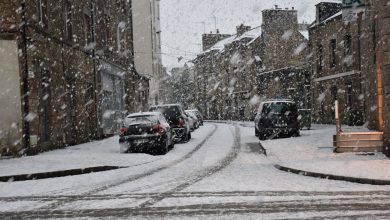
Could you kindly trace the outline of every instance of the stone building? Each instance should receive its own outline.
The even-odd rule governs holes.
[[[71,0],[58,1],[50,0],[29,1],[1,0],[0,5],[0,52],[6,55],[0,58],[2,75],[9,85],[13,85],[12,90],[1,89],[0,103],[8,103],[0,108],[0,112],[13,116],[1,128],[1,148],[24,146],[28,153],[32,153],[87,141],[116,133],[119,120],[127,113],[141,109],[148,96],[148,81],[134,70],[133,59],[131,2],[122,0],[110,5],[100,0],[75,1]],[[19,131],[15,138],[10,136],[13,130]],[[11,105],[16,109],[11,109]]]
[[[366,93],[371,94],[370,98],[366,98],[366,111],[370,110],[373,120],[369,120],[369,128],[385,132],[384,133],[384,150],[387,155],[390,156],[390,0],[375,0],[366,5],[366,15],[361,23],[365,26],[366,33],[369,37],[367,48],[362,48],[364,53],[372,56],[367,56],[368,60],[362,64],[363,71],[366,71],[365,81],[369,81],[371,83],[366,84]]]
[[[313,75],[313,112],[317,121],[324,123],[334,123],[334,99],[339,100],[341,116],[345,124],[360,124],[365,123],[370,130],[384,131],[384,150],[389,154],[390,138],[389,123],[390,125],[389,105],[390,101],[389,88],[390,79],[389,75],[390,53],[389,42],[390,18],[390,4],[388,0],[375,0],[371,1],[362,1],[360,5],[348,8],[346,3],[341,10],[341,4],[333,8],[338,8],[339,12],[325,16],[317,16],[325,19],[322,21],[316,20],[310,28],[310,44],[312,49],[313,59],[312,71]],[[318,7],[332,3],[321,3]]]
[[[232,35],[224,34],[219,33],[219,30],[216,30],[218,31],[214,34],[215,33],[203,34],[202,37],[202,45],[203,51],[205,51],[209,49],[218,42],[226,38],[231,36]]]
[[[308,70],[309,66],[309,55],[308,40],[306,37],[305,25],[298,23],[298,19],[297,12],[294,8],[285,10],[276,8],[262,11],[263,21],[262,27],[261,62],[262,69],[257,74],[258,94],[262,99],[287,98],[295,100],[300,108],[310,108],[310,75]]]
[[[195,86],[197,93],[195,97],[196,102],[195,107],[199,108],[208,119],[231,119],[242,120],[251,118],[253,114],[253,107],[250,103],[250,99],[256,94],[255,75],[256,69],[260,61],[258,48],[260,44],[261,27],[252,28],[248,26],[241,25],[237,27],[237,33],[218,42],[198,56],[194,61],[195,67]]]
[[[347,122],[349,119],[345,117],[344,122],[351,124],[363,124],[363,118],[364,100],[362,84],[361,63],[361,58],[359,48],[360,43],[358,29],[356,23],[344,23],[342,16],[341,4],[335,3],[320,3],[315,7],[323,8],[327,5],[331,5],[327,8],[337,8],[339,11],[333,14],[318,9],[316,11],[325,15],[317,15],[317,19],[320,18],[323,20],[316,20],[310,27],[310,42],[314,59],[312,79],[313,83],[313,117],[316,122],[321,123],[334,123],[334,103],[337,99],[340,104],[340,111],[346,116],[349,112],[355,114],[354,119]]]
[[[237,26],[236,34],[219,41],[199,55],[194,61],[197,77],[195,77],[197,91],[196,104],[208,118],[213,119],[251,120],[256,112],[258,102],[264,99],[274,98],[283,96],[293,98],[301,103],[301,108],[308,108],[310,101],[308,97],[310,86],[310,78],[307,70],[308,64],[308,55],[307,40],[301,32],[305,25],[298,25],[297,10],[272,9],[263,11],[263,23],[261,27],[252,28],[244,25]]]

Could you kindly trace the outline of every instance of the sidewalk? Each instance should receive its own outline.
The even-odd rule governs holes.
[[[336,179],[354,182],[377,184],[390,184],[390,159],[381,153],[370,154],[358,153],[343,153],[341,154],[333,153],[332,140],[332,136],[335,132],[335,127],[330,125],[314,125],[310,131],[305,130],[301,132],[301,137],[270,140],[260,142],[267,151],[268,157],[275,162],[277,168],[286,171],[311,176],[322,178]],[[343,127],[343,131],[368,131],[363,127]]]
[[[62,149],[43,153],[38,155],[18,158],[0,160],[0,176],[22,175],[29,174],[36,174],[61,171],[86,170],[84,168],[95,168],[100,169],[103,167],[124,167],[133,166],[145,163],[149,163],[161,159],[160,158],[145,154],[119,154],[120,148],[118,141],[118,136],[106,139],[78,145]]]

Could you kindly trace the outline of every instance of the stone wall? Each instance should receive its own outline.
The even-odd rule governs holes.
[[[26,12],[27,26],[26,31],[27,53],[19,57],[19,67],[21,74],[24,70],[24,58],[27,58],[29,90],[30,121],[31,153],[84,142],[102,137],[101,123],[105,113],[100,108],[103,97],[115,102],[120,99],[119,105],[121,106],[116,113],[115,123],[127,113],[147,109],[147,103],[149,83],[148,79],[137,74],[134,68],[133,54],[131,3],[124,1],[119,1],[115,4],[107,5],[105,1],[99,0],[76,1],[72,0],[66,1],[47,0],[43,9],[44,13],[40,16],[37,1],[26,1]],[[9,26],[19,28],[20,20],[19,15],[15,13],[20,7],[19,2],[13,1],[0,1],[1,27],[0,36],[11,36],[18,41],[18,49],[22,48],[24,40],[18,29],[10,30]],[[124,87],[107,94],[103,95],[102,80],[103,63],[107,64],[116,70],[105,72],[122,79],[121,85],[112,85]],[[115,91],[123,91],[123,95],[115,92]]]

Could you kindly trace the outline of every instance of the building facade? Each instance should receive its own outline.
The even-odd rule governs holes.
[[[375,0],[371,1],[363,1],[353,7],[348,7],[347,1],[342,4],[330,8],[336,8],[338,12],[334,11],[323,16],[317,15],[317,19],[310,28],[310,44],[313,56],[312,67],[313,113],[317,122],[326,123],[334,123],[334,102],[337,98],[340,103],[340,113],[344,123],[353,125],[366,124],[369,130],[384,131],[384,151],[389,154],[390,139],[389,90],[390,76],[389,78],[390,49],[388,45],[390,45],[390,4],[388,0]],[[316,7],[322,7],[330,3],[321,3]],[[323,20],[317,20],[320,16]]]
[[[322,13],[318,8],[322,8],[327,6],[338,9],[335,14],[330,14],[326,11],[322,12],[326,15],[317,15],[317,19],[320,18],[323,20],[316,20],[314,24],[310,27],[310,42],[314,59],[313,64],[312,84],[313,90],[313,112],[314,120],[319,123],[334,123],[334,103],[337,99],[340,104],[340,111],[344,117],[342,122],[352,125],[360,125],[364,124],[363,110],[364,108],[364,99],[362,83],[361,60],[360,49],[361,41],[356,23],[346,23],[343,21],[341,8],[342,4],[332,3],[321,3],[317,5],[317,12]],[[350,114],[353,119],[345,117]]]
[[[11,148],[22,149],[21,153],[33,153],[58,147],[86,142],[93,139],[116,133],[121,119],[126,114],[140,108],[149,93],[136,88],[143,88],[148,85],[144,77],[138,75],[133,67],[133,51],[131,1],[118,1],[109,5],[104,1],[95,0],[81,1],[66,0],[62,1],[47,0],[27,1],[5,0],[0,2],[1,17],[0,22],[0,51],[10,56],[1,57],[1,69],[5,74],[6,80],[15,87],[11,91],[0,98],[0,102],[16,103],[14,113],[9,107],[2,107],[0,111],[12,115],[12,119],[2,127],[0,139],[2,149]],[[19,131],[16,136],[11,135],[13,130]]]
[[[299,108],[304,109],[310,108],[310,92],[309,55],[308,39],[304,36],[306,35],[305,25],[298,23],[298,13],[294,8],[290,9],[284,9],[276,8],[274,9],[264,10],[262,13],[263,19],[262,30],[261,61],[262,69],[257,75],[258,92],[259,96],[263,99],[287,98],[296,101]]]
[[[162,102],[161,95],[162,89],[160,85],[163,76],[163,71],[161,53],[161,38],[160,15],[160,0],[137,0],[133,2],[132,10],[133,12],[133,17],[134,55],[134,60],[136,71],[150,79],[149,100],[149,104],[158,104]]]

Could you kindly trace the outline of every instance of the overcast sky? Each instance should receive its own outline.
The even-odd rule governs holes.
[[[182,66],[185,61],[192,59],[201,51],[201,36],[205,30],[208,34],[211,31],[215,32],[215,24],[221,33],[235,34],[235,27],[242,23],[253,27],[260,26],[262,22],[261,11],[265,9],[269,9],[277,5],[282,8],[289,8],[293,7],[298,10],[299,22],[305,22],[310,23],[314,21],[315,17],[315,4],[325,0],[316,0],[161,0],[161,16],[162,38],[163,65],[169,69],[176,66]],[[182,56],[185,58],[182,62],[178,63],[178,57]],[[326,2],[341,2],[341,0],[326,0]]]

